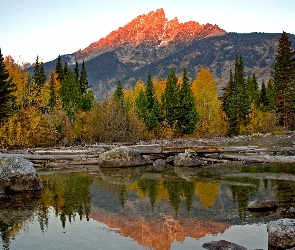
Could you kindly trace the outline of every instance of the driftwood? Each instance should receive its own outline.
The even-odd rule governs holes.
[[[224,159],[226,159],[232,161],[245,161],[251,163],[295,163],[295,156],[283,156],[269,155],[249,154],[220,154],[219,158]]]
[[[166,163],[169,156],[173,157],[188,150],[194,151],[194,155],[199,157],[200,159],[208,164],[225,163],[229,163],[233,161],[237,161],[247,163],[264,163],[268,162],[279,163],[295,163],[295,148],[260,148],[256,146],[234,146],[230,147],[208,146],[166,146],[158,144],[150,144],[146,145],[127,145],[122,147],[132,148],[137,151],[152,162],[158,159],[166,159]],[[99,164],[99,157],[104,152],[119,146],[115,144],[96,144],[92,145],[87,145],[79,147],[63,148],[65,147],[41,148],[13,151],[8,152],[6,151],[0,152],[0,159],[12,156],[12,155],[21,157],[31,161],[34,165],[41,166],[78,165],[94,165]]]

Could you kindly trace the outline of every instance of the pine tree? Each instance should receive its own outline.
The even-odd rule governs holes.
[[[13,94],[16,90],[16,86],[12,81],[9,76],[9,74],[6,68],[4,63],[4,59],[0,48],[0,120],[6,117],[8,117],[12,115],[15,111],[16,110],[16,106],[15,102],[16,98]]]
[[[273,81],[275,92],[275,100],[276,112],[279,124],[280,125],[291,129],[294,128],[295,122],[295,117],[294,119],[295,112],[294,108],[295,104],[295,66],[294,57],[295,51],[291,47],[291,42],[286,32],[284,32],[279,40],[278,46],[277,53],[275,57],[276,61],[274,65],[273,77]]]
[[[160,125],[160,106],[158,101],[155,95],[155,91],[152,79],[151,78],[151,74],[149,73],[146,87],[145,94],[147,101],[147,112],[145,122],[147,126],[148,130],[152,130],[159,127]]]
[[[246,82],[247,90],[249,94],[250,102],[256,105],[257,106],[259,102],[259,94],[258,85],[256,77],[256,76],[253,72],[252,79],[249,75],[247,78]]]
[[[58,76],[57,80],[58,79],[61,83],[63,79],[63,68],[61,60],[61,56],[59,55],[57,60],[56,67],[55,71]]]
[[[168,76],[167,83],[163,94],[162,95],[162,107],[163,117],[164,119],[171,128],[174,128],[178,120],[179,91],[178,80],[178,79],[175,73],[175,70],[176,69],[172,68]]]
[[[228,133],[230,136],[236,134],[238,134],[238,123],[236,118],[237,114],[235,104],[236,106],[237,101],[237,97],[235,93],[236,92],[235,85],[233,79],[232,71],[230,69],[230,79],[228,83],[226,98],[224,100],[224,110],[228,118],[229,124],[229,129]]]
[[[153,83],[151,78],[151,74],[149,72],[148,77],[146,88],[146,94],[148,102],[148,107],[147,107],[149,111],[151,111],[154,105],[155,99],[155,91]]]
[[[251,110],[251,101],[249,98],[249,92],[246,83],[244,67],[243,61],[241,56],[236,56],[236,59],[234,73],[234,77],[230,71],[230,78],[227,96],[224,103],[225,111],[228,117],[229,123],[229,128],[228,135],[234,135],[239,134],[241,128],[247,126],[248,120],[248,116]]]
[[[266,91],[268,96],[269,102],[269,111],[275,111],[275,88],[274,84],[273,79],[269,79],[269,80],[266,86]]]
[[[252,82],[253,90],[251,91],[252,99],[256,105],[258,105],[259,99],[259,91],[257,79],[255,74],[253,72],[252,78]]]
[[[80,85],[82,96],[85,92],[86,94],[87,89],[88,89],[92,86],[89,86],[87,73],[84,61],[83,59],[82,66],[80,76]]]
[[[71,118],[74,118],[76,112],[80,106],[81,98],[82,96],[79,83],[76,78],[76,76],[71,70],[68,66],[66,62],[63,71],[63,79],[59,92],[63,107],[67,112],[67,116]]]
[[[79,80],[79,66],[77,60],[76,62],[74,72],[76,79],[77,83]],[[81,91],[82,93],[82,88]]]
[[[260,100],[259,101],[260,105],[260,109],[263,111],[267,111],[267,110],[269,106],[269,101],[268,97],[265,83],[263,81],[261,88]]]
[[[194,132],[196,128],[196,124],[200,119],[199,115],[196,109],[195,99],[193,95],[189,78],[186,69],[184,69],[181,88],[180,87],[179,100],[179,114],[177,126],[178,130],[183,134],[190,134]]]
[[[122,87],[121,80],[119,80],[117,86],[117,87],[113,95],[114,100],[118,102],[119,103],[121,103],[121,105],[124,105],[124,95]]]
[[[148,118],[148,100],[145,91],[141,90],[140,90],[138,95],[137,96],[135,100],[136,113],[138,117],[138,118],[143,119],[145,123],[147,122]]]
[[[50,73],[49,86],[49,88],[50,96],[48,104],[50,110],[51,112],[54,108],[56,104],[56,99],[55,82],[55,78],[54,73],[52,70]]]
[[[39,63],[39,59],[38,56],[37,56],[35,65],[33,78],[34,78],[36,85],[37,83],[38,88],[39,88],[43,87],[46,81],[46,76],[43,63]]]

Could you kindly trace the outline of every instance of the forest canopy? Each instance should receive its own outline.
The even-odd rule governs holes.
[[[133,89],[123,89],[120,78],[113,96],[98,102],[95,98],[88,81],[87,70],[83,61],[80,66],[77,61],[73,70],[58,57],[55,69],[46,77],[43,65],[37,56],[33,73],[28,73],[8,57],[4,59],[0,50],[0,141],[3,148],[15,148],[77,144],[86,143],[123,141],[127,142],[157,138],[231,136],[242,134],[265,133],[281,130],[293,130],[295,125],[295,70],[294,51],[291,47],[291,43],[287,34],[283,32],[278,44],[273,71],[269,81],[258,83],[254,72],[246,76],[243,55],[236,55],[235,66],[228,73],[228,82],[223,92],[222,96],[218,96],[217,86],[209,68],[202,67],[194,79],[190,79],[185,68],[181,77],[176,76],[176,70],[172,67],[166,79],[158,79],[149,73],[146,82],[138,80]]]

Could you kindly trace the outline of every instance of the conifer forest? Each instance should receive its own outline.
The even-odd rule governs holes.
[[[291,43],[287,34],[283,32],[279,41],[275,58],[275,62],[270,79],[266,82],[258,82],[254,72],[250,75],[246,75],[244,67],[243,55],[236,55],[235,66],[228,74],[228,84],[219,94],[213,76],[208,68],[202,67],[194,79],[190,79],[185,68],[182,75],[178,78],[173,67],[166,79],[159,79],[149,74],[146,82],[138,80],[133,89],[123,89],[120,78],[112,96],[98,102],[95,98],[87,78],[87,70],[84,64],[76,64],[73,71],[67,64],[63,64],[59,55],[54,71],[53,69],[47,77],[42,63],[37,57],[32,74],[28,72],[8,58],[4,58],[0,50],[0,142],[2,148],[13,148],[36,147],[63,145],[68,146],[78,144],[101,142],[132,142],[157,138],[234,136],[242,134],[267,133],[281,133],[288,130],[293,130],[295,126],[295,52],[291,47]]]

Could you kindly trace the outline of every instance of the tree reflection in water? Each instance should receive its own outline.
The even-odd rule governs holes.
[[[0,229],[3,245],[3,249],[8,250],[10,247],[10,240],[15,238],[19,231],[27,226],[33,220],[36,214],[42,233],[48,228],[48,224],[50,208],[53,207],[57,216],[59,215],[63,227],[65,227],[67,217],[70,222],[78,214],[81,221],[84,215],[89,218],[91,203],[90,187],[92,183],[92,177],[87,173],[72,173],[67,175],[63,174],[50,175],[41,177],[44,187],[42,194],[38,192],[24,193],[11,195],[7,200],[0,202]]]
[[[138,168],[114,170],[110,169],[104,170],[94,175],[87,172],[63,174],[40,175],[44,186],[42,193],[14,195],[0,203],[0,231],[4,250],[9,249],[11,242],[19,232],[35,221],[44,235],[50,226],[49,215],[54,213],[62,228],[66,227],[67,222],[71,223],[77,216],[81,220],[91,218],[105,224],[111,228],[120,228],[120,234],[133,239],[140,245],[162,249],[164,245],[168,249],[175,240],[181,242],[187,237],[202,237],[206,234],[222,232],[228,228],[230,223],[241,223],[260,220],[252,216],[247,209],[248,202],[259,197],[270,195],[278,202],[280,207],[287,208],[295,205],[295,182],[293,166],[273,165],[261,165],[247,167],[216,169],[203,168],[195,169],[182,169],[178,171],[183,178],[171,171],[163,174],[145,174],[145,168]],[[230,221],[226,218],[234,216],[238,214],[239,221]],[[160,247],[159,242],[161,237],[167,239]],[[173,239],[172,234],[175,230],[178,232]],[[266,179],[265,173],[270,173]],[[191,222],[195,223],[194,229]],[[201,234],[196,234],[197,230]],[[286,177],[290,179],[281,179]]]

